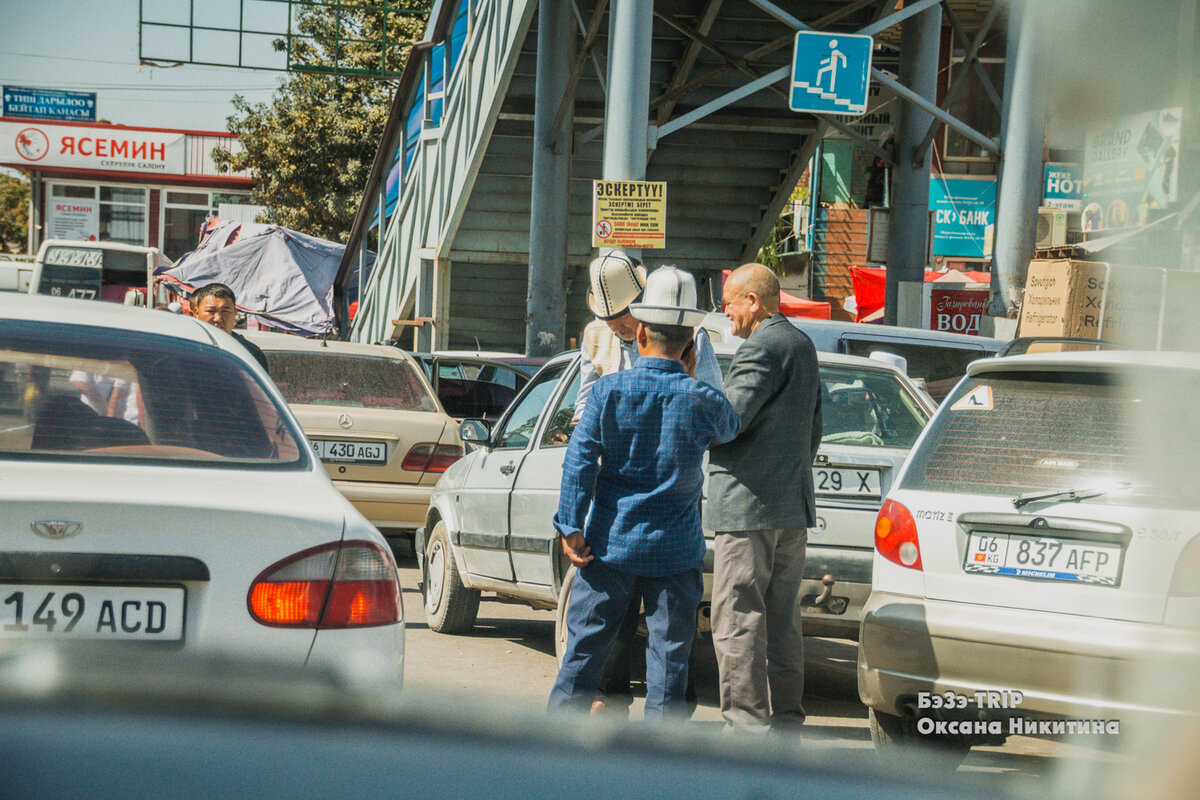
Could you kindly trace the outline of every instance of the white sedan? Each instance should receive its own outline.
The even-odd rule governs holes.
[[[273,382],[235,340],[208,324],[162,312],[62,299],[0,295],[0,506],[0,641],[157,643],[180,652],[221,652],[327,669],[358,679],[398,684],[402,674],[404,627],[399,584],[392,556],[383,538],[334,488]]]

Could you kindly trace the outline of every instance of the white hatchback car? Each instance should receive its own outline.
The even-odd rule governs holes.
[[[237,342],[212,326],[172,314],[64,299],[0,294],[0,506],[0,641],[155,643],[185,653],[214,651],[328,669],[359,679],[398,685],[402,674],[404,627],[399,583],[393,559],[383,538],[333,487],[280,394],[265,373]]]
[[[860,696],[869,708],[873,738],[882,751],[904,742],[930,741],[964,754],[972,744],[997,743],[1010,734],[1080,733],[1096,742],[1154,715],[1178,716],[1195,690],[1195,665],[1200,649],[1200,506],[1195,465],[1200,433],[1200,360],[1194,354],[1106,352],[1036,354],[976,361],[930,422],[881,507],[876,524],[873,589],[861,623],[858,675]]]

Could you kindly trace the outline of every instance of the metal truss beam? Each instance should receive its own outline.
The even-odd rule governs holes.
[[[603,93],[607,94],[607,77],[604,69],[596,55],[594,49],[590,49],[589,54],[595,70],[597,79]],[[574,13],[579,31],[586,39],[588,34],[589,26],[584,23],[578,4],[577,0],[572,0],[572,9]],[[608,0],[598,0],[596,13],[599,13],[602,6],[607,7]]]
[[[791,70],[789,66],[780,68],[768,74],[672,120],[658,129],[658,138],[660,139],[686,126],[691,123],[734,103],[788,77]]]
[[[751,68],[744,58],[736,57],[696,30],[685,25],[673,16],[664,12],[655,12],[655,16],[662,20],[692,41],[711,51],[719,57],[729,66],[741,72],[752,79],[762,78],[762,73]],[[770,87],[773,92],[786,99],[787,93],[776,87]]]
[[[859,35],[873,35],[893,26],[909,18],[940,4],[943,0],[920,0],[910,4],[906,3],[903,9],[876,21],[857,31]]]
[[[977,59],[970,66],[978,77],[987,95],[998,112],[1002,111],[1002,100],[992,81]],[[950,21],[956,37],[963,46],[974,46],[950,4],[947,0],[943,0],[943,9]],[[989,30],[1001,5],[1000,0],[993,0],[993,4],[977,38],[982,47],[982,33]]]
[[[814,155],[818,146],[827,132],[827,120],[821,120],[812,133],[808,136],[792,161],[780,184],[780,188],[766,207],[742,254],[742,263],[747,262],[754,258],[765,243],[775,221],[780,215],[790,196],[792,190],[795,186]]]
[[[608,0],[598,0],[591,19],[584,33],[584,40],[572,64],[571,73],[559,104],[546,146],[552,150],[557,144],[559,133],[566,115],[574,100],[574,93],[588,58],[592,53],[593,46],[598,35],[603,16],[607,8]]]
[[[701,44],[693,39],[688,45],[681,58],[675,72],[663,93],[665,95],[685,84],[690,77],[700,55]],[[726,0],[710,0],[700,17],[700,25],[696,30],[707,36],[721,11],[721,7]],[[668,100],[658,107],[658,112],[655,124],[660,125],[665,124],[675,110],[675,100]]]
[[[958,96],[965,87],[970,76],[972,67],[977,65],[977,55],[1000,10],[1000,3],[994,1],[965,57],[963,71],[956,76],[942,100],[943,105],[948,107]],[[915,158],[919,161],[923,160],[928,149],[931,145],[942,122],[934,120],[930,125],[926,134],[916,149]],[[950,3],[944,2],[944,10],[948,10]]]
[[[863,148],[882,158],[888,166],[895,166],[894,156],[877,143],[867,138],[832,116],[823,116],[822,121],[831,127],[857,142]]]

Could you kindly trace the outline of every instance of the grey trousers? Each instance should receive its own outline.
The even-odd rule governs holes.
[[[799,728],[806,716],[802,706],[804,679],[803,642],[800,616],[796,607],[804,568],[807,536],[806,527],[767,530],[723,531],[716,532],[712,600],[713,639],[719,668],[721,711],[728,725],[750,731],[765,732],[774,728]]]

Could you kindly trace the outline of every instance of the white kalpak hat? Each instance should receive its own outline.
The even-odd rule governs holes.
[[[611,320],[624,315],[633,302],[639,299],[646,284],[647,277],[645,269],[637,259],[618,249],[603,251],[589,266],[590,287],[587,300],[588,307],[596,317],[602,320]]]
[[[692,327],[700,326],[707,313],[697,308],[697,290],[695,280],[690,273],[666,264],[648,275],[642,301],[631,304],[629,311],[639,321],[653,324]]]

